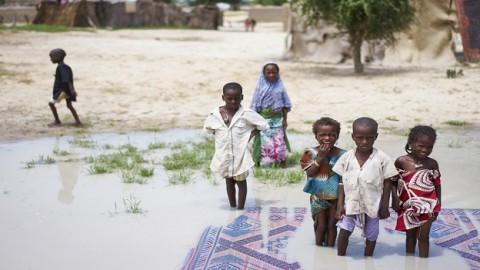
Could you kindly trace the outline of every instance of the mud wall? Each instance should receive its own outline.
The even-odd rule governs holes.
[[[453,34],[458,31],[455,7],[450,0],[410,0],[416,11],[416,19],[409,29],[397,35],[398,42],[393,46],[388,46],[382,41],[369,42],[362,45],[362,62],[367,63],[373,62],[391,64],[400,64],[404,63],[411,64],[452,64],[456,62],[453,47]],[[287,48],[286,57],[325,63],[339,63],[351,60],[351,48],[348,42],[348,35],[333,26],[321,21],[314,25],[308,25],[305,18],[300,14],[299,7],[291,6],[290,24],[289,35],[287,39]]]
[[[35,17],[37,12],[35,7],[31,6],[4,6],[0,7],[0,24],[11,23],[29,23],[33,21]]]
[[[54,2],[42,2],[39,6],[34,22],[38,24],[52,24],[82,27],[121,27],[144,26],[167,26],[171,25],[182,26],[186,26],[198,29],[217,29],[218,25],[221,25],[223,16],[220,10],[214,7],[207,7],[199,6],[189,10],[185,10],[180,6],[173,4],[163,3],[144,0],[135,2],[121,2],[113,3],[101,1],[102,2],[90,2],[84,1],[76,2],[60,5]]]

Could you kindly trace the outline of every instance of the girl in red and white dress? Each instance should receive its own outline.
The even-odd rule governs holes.
[[[433,149],[434,144],[436,140],[436,133],[434,129],[428,126],[418,125],[411,129],[405,149],[407,154],[396,159],[395,165],[399,171],[401,177],[398,181],[392,185],[392,207],[397,211],[398,215],[396,230],[402,231],[406,231],[406,252],[411,254],[415,253],[416,245],[418,241],[419,257],[429,257],[429,236],[432,223],[436,220],[441,208],[441,185],[439,167],[437,161],[429,157]]]

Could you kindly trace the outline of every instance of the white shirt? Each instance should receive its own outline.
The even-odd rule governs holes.
[[[236,176],[248,171],[254,164],[249,147],[249,139],[252,131],[256,128],[259,130],[265,130],[269,128],[268,122],[264,118],[254,111],[240,105],[232,119],[229,126],[224,122],[219,110],[219,107],[215,108],[205,121],[203,128],[205,132],[215,133],[215,152],[210,167],[213,172],[224,178]]]
[[[345,210],[347,215],[352,215],[365,213],[372,218],[377,218],[382,196],[384,184],[384,180],[399,174],[398,173],[393,163],[388,155],[381,151],[373,147],[373,152],[361,168],[355,155],[355,149],[349,151],[340,157],[332,169],[335,172],[341,176],[343,184],[345,196]]]

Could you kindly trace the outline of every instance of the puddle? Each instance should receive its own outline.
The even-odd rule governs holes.
[[[2,236],[0,269],[180,269],[189,251],[197,244],[201,234],[208,226],[226,226],[242,215],[242,211],[229,210],[223,181],[216,185],[204,179],[201,173],[195,174],[192,182],[186,185],[169,186],[167,173],[157,164],[153,176],[144,184],[124,184],[118,173],[95,175],[90,174],[84,157],[103,154],[105,145],[117,146],[129,143],[140,149],[146,149],[151,142],[173,143],[200,140],[204,134],[199,130],[174,129],[153,133],[101,134],[75,137],[69,136],[0,143],[0,229]],[[363,246],[359,239],[352,239],[351,257],[339,258],[334,249],[314,247],[310,216],[307,210],[304,221],[298,228],[285,249],[290,260],[298,261],[302,269],[334,268],[341,269],[382,269],[395,263],[399,269],[439,269],[443,268],[470,269],[460,256],[450,250],[431,243],[431,257],[427,260],[403,256],[404,236],[381,231],[374,259],[365,260],[362,255]],[[432,155],[439,162],[442,175],[443,208],[480,209],[479,182],[480,130],[464,130],[460,132],[449,131],[440,133]],[[268,209],[275,207],[308,207],[308,195],[302,192],[302,183],[286,187],[268,186],[249,179],[246,207],[261,207],[266,214],[260,216],[264,230],[264,239],[268,239]],[[404,154],[405,138],[379,136],[376,146],[394,157]],[[314,144],[312,135],[291,134],[289,137],[294,151],[299,151]],[[124,203],[131,195],[138,199],[144,212],[140,214],[127,213]],[[37,160],[42,157],[52,157],[58,161],[54,165],[38,164],[29,169],[25,168],[33,160]],[[148,152],[149,157],[159,160],[168,153],[168,149],[158,149]],[[351,140],[344,134],[339,141],[339,147],[353,147]],[[95,146],[91,148],[75,145],[75,140]]]

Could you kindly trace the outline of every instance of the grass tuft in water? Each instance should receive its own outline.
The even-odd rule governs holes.
[[[166,148],[166,143],[157,141],[155,141],[150,143],[149,142],[148,148],[149,150],[153,150],[158,149]]]
[[[100,167],[104,167],[106,170],[106,172],[112,172],[116,170],[123,169],[132,169],[140,164],[148,162],[138,150],[138,149],[130,144],[126,144],[119,147],[116,152],[108,154],[102,154],[98,156],[91,156],[87,158],[87,163],[89,163],[91,168],[93,166]],[[90,170],[88,171],[95,172],[95,170]]]
[[[94,148],[96,145],[96,143],[90,138],[86,136],[80,136],[68,142],[75,145],[76,145],[80,147],[89,148]]]
[[[195,169],[200,169],[204,168],[209,165],[213,156],[214,152],[214,144],[213,139],[204,138],[201,142],[197,143],[193,143],[189,145],[183,144],[181,146],[175,147],[172,146],[173,153],[163,158],[162,163],[166,170],[172,170]],[[173,145],[175,146],[179,144]]]
[[[126,208],[126,211],[129,213],[135,213],[135,214],[139,213],[143,213],[144,211],[140,206],[141,201],[132,194],[131,193],[129,198],[123,198],[123,202]]]
[[[54,154],[58,156],[65,156],[69,155],[69,152],[65,150],[61,150],[57,148],[56,147],[53,151]]]
[[[253,176],[260,182],[266,184],[272,184],[277,186],[281,186],[298,183],[304,180],[306,176],[303,170],[293,168],[289,169],[277,168],[253,168]]]
[[[168,176],[169,180],[169,183],[173,185],[184,184],[185,184],[189,183],[193,174],[193,171],[187,169],[183,169],[183,170],[176,171],[172,173],[172,174]]]
[[[39,155],[38,159],[32,159],[31,161],[27,162],[25,168],[30,169],[30,168],[34,168],[37,165],[44,165],[55,164],[56,162],[56,160],[48,155],[47,156],[43,155]]]

